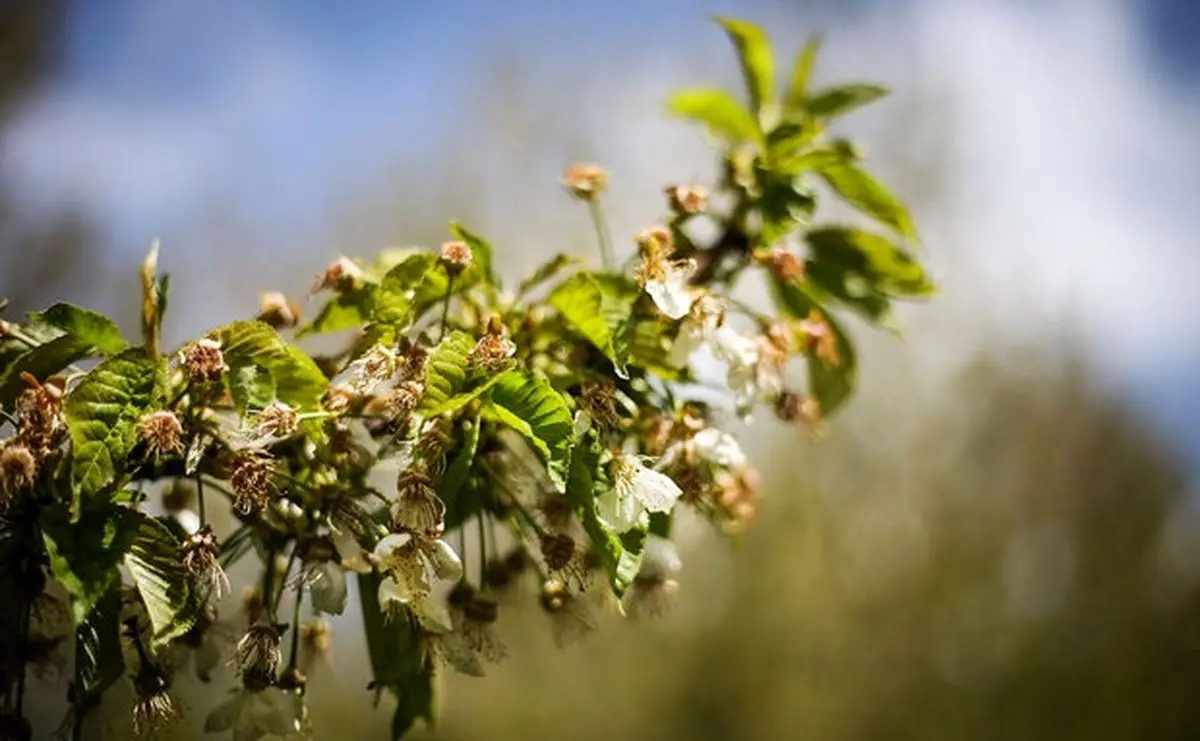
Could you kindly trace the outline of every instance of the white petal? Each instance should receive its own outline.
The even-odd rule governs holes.
[[[592,426],[592,416],[585,410],[581,409],[576,414],[574,420],[574,437],[577,439],[581,438]]]
[[[401,580],[389,576],[382,579],[379,585],[377,597],[382,609],[386,610],[392,602],[405,603],[409,602],[412,597],[412,593],[407,584]]]
[[[317,612],[339,615],[343,613],[347,602],[347,586],[345,576],[340,567],[332,562],[326,562],[320,566],[315,578],[310,584],[309,588],[312,605]]]
[[[758,349],[756,343],[750,338],[738,332],[726,324],[712,331],[710,339],[714,355],[723,362],[748,366],[754,365],[758,359]]]
[[[412,539],[412,535],[404,532],[399,534],[390,534],[381,539],[374,548],[374,555],[379,558],[387,558],[394,552],[408,545]]]
[[[647,510],[654,512],[669,512],[682,492],[678,485],[669,477],[664,474],[643,467],[634,475],[633,486],[636,497]]]
[[[451,617],[445,605],[439,600],[430,596],[425,596],[412,601],[410,607],[424,628],[429,631],[437,633],[446,633],[452,630],[452,622]]]
[[[675,274],[669,274],[664,281],[648,281],[645,286],[645,291],[664,314],[673,319],[680,319],[688,313],[695,298],[688,289],[685,278]]]
[[[603,493],[597,498],[596,505],[597,516],[616,532],[624,532],[636,526],[642,513],[641,503],[625,486],[615,486],[608,491]]]
[[[678,368],[684,367],[695,352],[703,345],[705,338],[704,328],[693,320],[687,319],[682,325],[671,347],[668,357],[668,363],[672,366]]]
[[[703,459],[721,466],[736,468],[745,465],[747,459],[736,439],[728,433],[712,427],[708,427],[697,433],[692,440],[698,455]]]
[[[463,573],[463,568],[461,560],[458,555],[448,543],[443,540],[437,540],[426,552],[435,575],[439,578],[445,580],[455,580],[460,579]]]
[[[195,512],[186,509],[173,513],[173,517],[188,534],[194,534],[200,529],[200,521],[198,516]]]

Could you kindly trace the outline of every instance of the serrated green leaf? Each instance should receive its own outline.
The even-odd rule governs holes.
[[[341,331],[359,327],[371,319],[375,306],[375,295],[379,289],[378,285],[366,283],[360,288],[338,294],[326,302],[316,317],[309,323],[296,332],[297,338],[323,333]]]
[[[561,394],[555,390],[544,375],[535,371],[511,371],[503,374],[490,391],[485,413],[522,434],[538,453],[546,465],[549,478],[558,491],[564,491],[570,466],[570,456],[573,443],[573,424],[571,412]]]
[[[791,175],[819,171],[826,168],[835,167],[845,163],[853,163],[859,159],[859,153],[853,143],[844,139],[834,139],[815,146],[802,147],[787,154],[781,154],[777,160],[777,169]]]
[[[581,259],[563,253],[559,253],[542,265],[531,275],[520,283],[518,287],[518,297],[523,296],[546,281],[556,276],[562,271],[568,268],[581,263]]]
[[[638,292],[636,286],[626,278],[609,274],[585,272],[576,274],[556,288],[547,299],[563,316],[569,324],[609,358],[613,363],[618,375],[625,378],[626,352],[626,339],[623,331],[630,317]]]
[[[453,235],[458,239],[464,242],[471,248],[473,261],[470,271],[478,272],[478,278],[471,276],[471,283],[481,279],[489,286],[497,288],[501,287],[494,268],[494,250],[490,242],[456,222],[451,222],[450,229]]]
[[[118,567],[132,542],[136,525],[132,510],[126,507],[111,506],[84,513],[77,523],[69,523],[65,515],[58,518],[47,512],[42,522],[42,532],[53,575],[71,597],[72,610],[76,624],[82,623],[119,578]]]
[[[824,417],[829,418],[848,400],[857,383],[857,358],[853,345],[840,325],[826,309],[812,296],[803,284],[772,278],[772,286],[776,302],[780,311],[798,319],[806,319],[813,310],[817,311],[834,333],[841,362],[836,366],[829,366],[818,358],[810,356],[807,360],[809,392],[817,399]]]
[[[817,172],[829,185],[832,189],[848,202],[868,215],[893,229],[906,238],[915,240],[917,236],[914,225],[906,207],[884,186],[872,176],[853,163],[843,162],[821,167]]]
[[[470,335],[457,330],[451,332],[441,341],[430,355],[426,364],[425,375],[425,388],[417,411],[426,416],[434,416],[433,412],[443,413],[451,410],[450,402],[465,385],[470,364],[470,358],[475,342]]]
[[[640,525],[622,534],[614,531],[605,524],[596,513],[596,496],[600,488],[611,486],[600,463],[600,456],[595,447],[584,442],[576,447],[573,455],[566,495],[580,517],[580,521],[596,549],[600,553],[610,585],[617,596],[622,596],[637,575],[640,568],[647,532],[644,526]]]
[[[137,420],[151,408],[161,393],[158,364],[146,355],[142,348],[131,348],[99,364],[66,396],[64,411],[72,443],[72,484],[75,495],[73,510],[78,515],[80,503],[112,484],[119,470],[137,442]]]
[[[717,17],[716,22],[722,26],[734,45],[750,99],[751,108],[761,117],[766,109],[774,103],[774,61],[770,40],[761,28],[749,22],[734,19]]]
[[[660,319],[631,319],[624,333],[628,350],[628,361],[630,365],[643,369],[665,380],[676,380],[680,375],[680,370],[670,364],[670,347],[667,339],[670,325]]]
[[[79,693],[77,706],[87,705],[89,700],[97,698],[124,674],[124,662],[120,634],[120,621],[121,603],[119,589],[114,584],[97,600],[94,608],[82,622],[78,620],[75,632],[75,667],[78,684],[75,691]]]
[[[875,290],[865,278],[841,266],[825,262],[808,261],[805,268],[806,282],[810,291],[824,300],[836,301],[856,312],[874,324],[896,332],[898,328],[891,311],[891,302],[889,298]]]
[[[28,352],[32,347],[24,341],[10,335],[0,336],[0,379],[4,376],[11,364],[20,356]],[[43,344],[63,335],[62,331],[53,327],[35,322],[17,326],[20,332],[37,344]]]
[[[190,630],[196,619],[200,606],[192,588],[192,581],[189,573],[183,565],[180,543],[162,523],[140,512],[136,512],[136,529],[124,562],[145,605],[152,629],[152,642],[156,647],[164,645]]]
[[[224,378],[238,414],[244,417],[249,409],[263,409],[275,400],[277,392],[273,377],[266,369],[245,359],[239,359],[238,361],[229,363],[229,370]]]
[[[882,236],[854,228],[833,226],[810,230],[804,237],[813,250],[814,259],[819,262],[827,262],[865,277],[875,289],[885,294],[900,297],[928,296],[936,290],[920,264],[900,246]]]
[[[60,329],[67,335],[89,345],[106,354],[119,353],[127,347],[119,327],[114,321],[99,313],[60,301],[42,312],[29,314],[31,319]]]
[[[790,112],[796,112],[803,111],[807,98],[807,92],[811,81],[816,59],[822,44],[822,38],[818,35],[810,37],[802,49],[797,55],[794,63],[789,86],[785,101],[785,108]]]
[[[815,118],[828,119],[844,115],[885,97],[889,92],[887,88],[879,85],[860,83],[852,83],[829,88],[816,92],[806,102],[807,113]]]
[[[437,257],[430,252],[422,252],[411,256],[390,269],[381,282],[371,322],[390,328],[394,332],[405,330],[424,311],[435,302],[444,298],[448,284],[448,278],[444,270],[439,266]]]
[[[320,400],[327,386],[327,380],[315,362],[299,349],[288,343],[271,327],[261,322],[243,320],[209,331],[208,336],[221,342],[223,352],[227,365],[231,368],[253,365],[269,374],[273,381],[278,399],[301,411],[314,411],[320,408]]]
[[[695,121],[706,126],[712,135],[730,144],[739,144],[747,142],[763,142],[763,134],[751,113],[731,94],[726,91],[714,88],[697,88],[674,93],[668,101],[668,112],[674,116]]]
[[[21,373],[28,372],[40,381],[59,372],[72,363],[87,356],[91,350],[90,345],[72,337],[63,335],[30,349],[14,358],[0,379],[0,406],[10,406],[27,387],[21,377]]]

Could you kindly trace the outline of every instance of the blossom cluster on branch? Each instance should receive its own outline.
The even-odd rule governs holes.
[[[133,690],[132,731],[153,736],[178,716],[171,679],[189,666],[205,682],[225,662],[237,673],[230,695],[207,713],[206,729],[241,739],[310,737],[305,698],[310,675],[332,652],[331,618],[347,611],[348,578],[356,581],[376,692],[394,696],[393,738],[432,715],[433,682],[443,667],[478,676],[505,657],[500,606],[524,594],[541,606],[559,645],[594,629],[600,610],[636,616],[661,614],[672,604],[681,563],[671,538],[681,507],[734,534],[743,531],[758,512],[758,477],[729,427],[761,408],[814,430],[847,401],[857,372],[855,351],[833,308],[845,309],[886,327],[892,300],[928,297],[935,289],[905,245],[917,239],[906,209],[862,165],[858,149],[825,133],[829,121],[885,94],[877,85],[853,84],[817,89],[809,84],[817,43],[801,50],[782,96],[775,95],[772,49],[760,28],[721,18],[736,49],[748,90],[747,104],[721,89],[698,88],[673,95],[670,111],[703,124],[720,149],[723,175],[713,192],[694,184],[665,188],[664,220],[615,245],[603,217],[609,174],[594,164],[568,166],[562,185],[589,213],[599,242],[599,268],[576,255],[559,254],[513,287],[500,280],[493,245],[457,222],[440,249],[387,250],[369,260],[341,256],[318,275],[311,292],[324,303],[306,323],[298,303],[277,292],[262,293],[259,315],[215,329],[168,352],[159,339],[170,281],[158,272],[156,246],[142,265],[142,342],[132,345],[108,317],[64,302],[0,328],[0,554],[6,567],[0,575],[0,739],[33,737],[24,713],[25,676],[61,645],[74,655],[63,735],[78,739],[111,726],[113,686],[126,682]],[[814,224],[819,181],[886,230]],[[777,313],[764,315],[731,297],[738,280],[758,272],[771,288]],[[67,595],[72,633],[57,638],[43,634],[55,593]],[[227,568],[246,557],[263,565],[233,605]],[[333,354],[309,355],[296,344],[308,336],[342,332],[349,340]]]

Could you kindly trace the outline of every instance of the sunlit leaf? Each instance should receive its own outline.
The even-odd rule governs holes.
[[[64,302],[59,302],[41,312],[30,314],[31,319],[60,329],[67,335],[89,345],[106,354],[119,353],[127,347],[119,327],[114,321],[99,313]]]
[[[450,400],[458,394],[466,382],[470,363],[470,356],[475,344],[472,337],[461,331],[452,331],[441,341],[429,356],[425,369],[425,387],[418,411],[427,416],[452,410]]]
[[[62,335],[15,356],[0,378],[0,406],[10,406],[27,387],[21,376],[24,371],[41,381],[61,371],[72,363],[87,356],[91,350],[90,345],[67,335]]]
[[[815,195],[808,189],[792,178],[782,178],[765,173],[760,179],[761,196],[759,202],[762,218],[762,240],[765,245],[770,246],[787,237],[803,224],[807,223],[815,210],[816,202]]]
[[[150,409],[161,392],[158,365],[140,348],[132,348],[110,358],[93,369],[66,397],[64,411],[72,443],[72,482],[76,497],[75,513],[79,513],[78,504],[109,486],[137,442],[137,420]]]
[[[890,92],[886,87],[863,83],[854,83],[829,88],[816,92],[809,97],[806,104],[807,112],[815,118],[828,119],[846,114],[865,106],[886,96]]]
[[[917,239],[917,234],[907,208],[884,186],[868,173],[852,163],[845,162],[823,166],[817,172],[833,190],[855,207],[893,229],[908,239]]]
[[[529,371],[511,371],[504,374],[491,390],[485,412],[500,422],[519,432],[538,453],[547,467],[547,474],[559,492],[565,489],[570,463],[570,455],[573,442],[573,424],[570,410],[562,396],[541,373]]]
[[[327,384],[326,378],[314,361],[296,347],[288,343],[271,327],[259,321],[238,321],[209,332],[208,336],[220,341],[226,362],[232,368],[247,365],[253,365],[269,374],[273,381],[278,399],[301,411],[313,411],[318,409]]]
[[[229,363],[229,371],[224,377],[235,407],[240,415],[244,416],[249,409],[263,409],[276,398],[277,392],[273,377],[265,368],[245,359]]]
[[[822,38],[817,35],[810,38],[800,52],[796,56],[785,101],[785,108],[790,111],[800,111],[804,109],[817,55],[822,45]]]
[[[145,605],[152,631],[152,641],[155,646],[161,646],[186,633],[193,625],[199,610],[196,597],[192,590],[191,576],[183,565],[180,543],[161,522],[137,511],[136,530],[124,562]]]
[[[576,274],[555,289],[548,298],[548,302],[558,310],[572,327],[586,338],[612,361],[618,374],[624,377],[627,349],[623,332],[638,294],[636,286],[627,279],[609,274],[584,272]]]
[[[471,248],[473,260],[471,269],[479,274],[478,279],[482,279],[487,286],[501,287],[495,272],[494,261],[494,250],[490,242],[456,222],[451,222],[450,229],[456,238],[464,242]]]
[[[835,226],[809,230],[804,237],[813,250],[814,260],[835,264],[865,277],[882,293],[902,297],[930,296],[937,289],[929,280],[923,268],[908,252],[885,237],[858,229]]]
[[[722,26],[734,45],[749,95],[751,108],[761,116],[768,106],[773,105],[774,69],[774,60],[770,42],[765,32],[760,27],[745,21],[727,18],[715,18],[716,22]]]
[[[559,253],[542,265],[531,275],[520,283],[518,287],[518,295],[523,296],[546,281],[555,277],[561,272],[582,262],[580,258],[565,254]]]
[[[379,290],[377,285],[365,283],[362,287],[338,294],[328,301],[310,323],[299,329],[296,334],[297,338],[323,333],[341,331],[358,327],[367,322],[374,312],[376,292]]]
[[[724,90],[713,88],[698,88],[677,92],[668,100],[668,111],[671,115],[695,121],[706,126],[712,135],[731,144],[762,141],[763,135],[753,116],[733,95]]]

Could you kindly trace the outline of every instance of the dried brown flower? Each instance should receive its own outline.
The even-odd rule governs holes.
[[[295,301],[276,291],[260,292],[259,301],[259,311],[257,319],[276,329],[290,329],[296,327],[301,319],[301,312],[299,304]]]
[[[397,483],[397,498],[391,509],[391,520],[394,529],[413,533],[432,538],[439,537],[444,528],[445,506],[433,487],[431,480],[425,474],[410,467],[400,473]]]
[[[473,261],[471,247],[462,241],[448,241],[443,244],[440,251],[440,260],[449,275],[456,276],[469,269]]]
[[[691,185],[670,185],[664,190],[667,200],[668,206],[674,214],[681,217],[695,215],[701,213],[707,208],[708,200],[708,193],[703,187]]]
[[[229,479],[230,485],[234,493],[233,508],[239,514],[244,516],[259,512],[267,506],[272,485],[271,480],[271,467],[262,457],[249,453],[244,453],[237,456],[233,464]]]
[[[761,254],[756,255],[761,263],[767,267],[775,276],[782,280],[790,280],[803,281],[805,277],[805,263],[793,251],[782,248],[764,250]]]
[[[184,453],[183,432],[183,427],[181,422],[174,412],[167,410],[160,410],[142,416],[139,421],[139,434],[146,447],[147,454],[157,459],[165,455]]]
[[[591,577],[590,571],[585,562],[586,550],[579,547],[573,537],[564,533],[546,534],[541,538],[541,552],[547,568],[551,574],[569,588],[573,587],[582,592],[590,585]]]
[[[812,310],[806,319],[799,321],[797,329],[804,335],[806,351],[814,354],[827,365],[834,367],[840,366],[841,362],[837,338],[835,334],[827,321],[817,310]]]
[[[608,429],[616,427],[620,422],[620,416],[615,395],[615,384],[610,380],[599,382],[587,379],[581,382],[580,391],[580,399],[584,408],[598,426]]]
[[[516,346],[508,337],[507,330],[495,315],[489,321],[486,333],[478,341],[471,355],[472,360],[482,368],[485,372],[494,373],[504,368],[508,361],[516,352]]]
[[[17,491],[24,487],[32,486],[36,479],[38,471],[38,462],[28,448],[22,444],[10,442],[0,449],[0,507],[7,506]]]
[[[200,593],[218,600],[230,592],[230,582],[221,566],[218,555],[218,542],[211,525],[205,524],[201,529],[186,538],[182,548],[182,562],[200,589]]]
[[[353,260],[347,257],[341,257],[331,263],[317,277],[311,292],[316,293],[324,289],[330,289],[336,292],[341,293],[353,290],[362,286],[365,275],[361,267]]]
[[[592,202],[598,201],[602,193],[607,190],[608,180],[608,172],[597,165],[589,163],[575,163],[568,166],[562,179],[562,183],[572,196],[583,201]]]
[[[498,617],[498,606],[495,601],[484,598],[477,597],[467,602],[463,609],[463,617],[459,630],[463,638],[472,651],[489,662],[496,663],[507,657],[507,650],[496,634],[494,625]]]
[[[219,341],[206,338],[202,338],[190,344],[183,352],[183,365],[189,377],[193,382],[202,383],[219,381],[223,373],[227,369]]]

